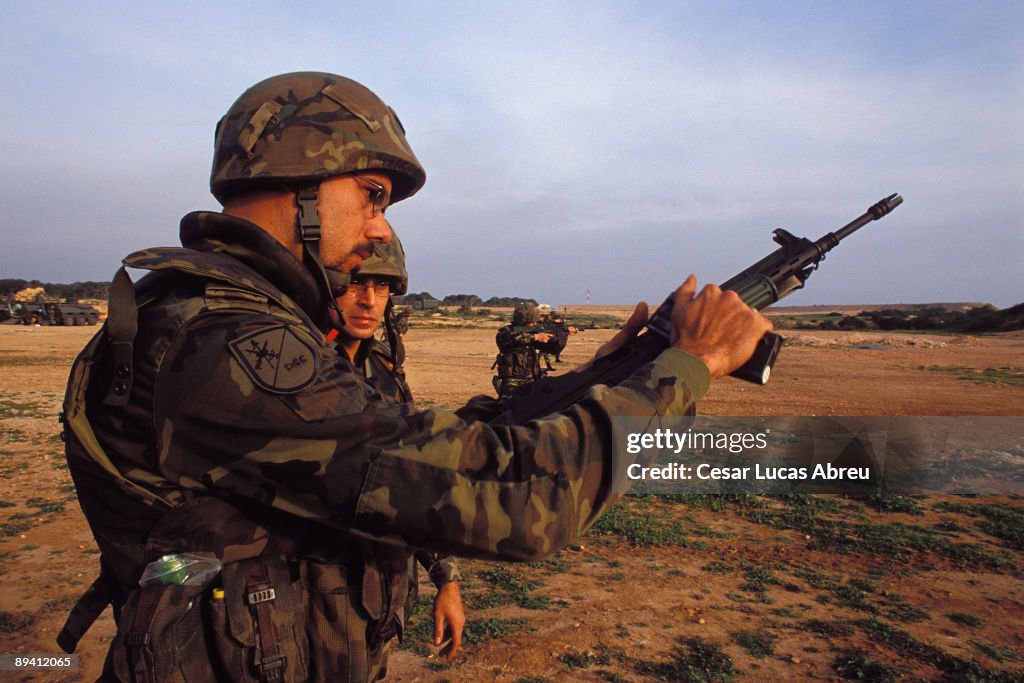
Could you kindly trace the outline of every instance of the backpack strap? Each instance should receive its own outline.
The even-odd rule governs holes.
[[[114,602],[120,588],[115,576],[101,556],[99,575],[75,604],[70,613],[56,640],[59,646],[69,654],[74,652],[80,640],[108,605]]]
[[[135,682],[156,683],[155,659],[151,643],[150,631],[162,594],[162,590],[166,590],[166,586],[140,591],[138,603],[131,629],[124,640],[129,652],[129,659],[133,672]]]
[[[117,272],[110,287],[108,319],[106,328],[109,341],[114,376],[110,384],[110,389],[104,401],[107,406],[124,406],[129,400],[133,379],[133,344],[138,328],[138,310],[136,305],[135,288],[123,265]]]
[[[246,597],[258,630],[259,646],[255,665],[262,679],[268,683],[282,679],[287,660],[282,651],[273,617],[273,604],[276,599],[276,593],[270,580],[265,558],[260,555],[243,561],[245,566],[246,584]]]

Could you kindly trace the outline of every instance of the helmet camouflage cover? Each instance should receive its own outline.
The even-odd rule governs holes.
[[[425,184],[425,172],[406,140],[404,129],[395,112],[370,90],[353,80],[333,74],[316,72],[296,72],[273,77],[256,84],[243,93],[219,122],[216,130],[214,158],[210,184],[212,193],[222,202],[235,191],[266,187],[283,186],[289,188],[352,172],[377,170],[391,175],[393,182],[391,203],[408,198]]]
[[[405,256],[403,247],[396,233],[392,232],[392,240],[389,244],[375,243],[373,254],[362,264],[354,275],[392,278],[393,282],[391,292],[400,296],[406,293],[408,288],[408,275],[405,265]]]
[[[516,326],[525,326],[538,321],[538,315],[537,308],[534,304],[523,302],[516,305],[513,311],[512,320],[512,324]]]

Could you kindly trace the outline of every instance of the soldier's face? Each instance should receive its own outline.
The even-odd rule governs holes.
[[[352,340],[362,340],[371,338],[377,328],[382,322],[389,295],[377,293],[372,285],[363,289],[353,296],[351,291],[336,299],[345,319],[345,323],[341,330],[342,334]],[[366,281],[376,285],[377,281],[371,278]]]
[[[389,198],[392,187],[390,178],[382,173],[366,172],[358,175],[372,182],[361,181],[353,176],[341,176],[328,179],[320,184],[318,210],[322,220],[321,257],[326,267],[351,273],[372,255],[374,242],[390,243],[392,234],[383,212],[375,210],[373,202],[376,192],[373,185],[383,186]]]

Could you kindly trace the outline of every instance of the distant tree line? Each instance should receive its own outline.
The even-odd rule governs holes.
[[[480,306],[511,307],[523,302],[537,304],[536,299],[519,297],[492,297],[486,300],[476,295],[468,294],[452,294],[438,300],[445,306],[464,308]],[[408,293],[401,297],[396,297],[396,303],[412,305],[414,303],[437,299],[428,292],[424,291],[419,293]]]
[[[834,313],[813,322],[794,320],[792,326],[799,329],[854,330],[928,330],[962,332],[1010,331],[1024,328],[1024,303],[1002,310],[990,305],[961,310],[937,307],[928,307],[917,309],[886,309],[850,316]],[[4,300],[18,292],[27,289],[42,288],[47,298],[66,300],[95,299],[104,300],[108,298],[109,282],[86,281],[67,284],[8,278],[0,280],[0,298]],[[519,297],[492,297],[486,300],[474,294],[451,294],[440,300],[443,305],[465,309],[484,306],[511,308],[522,302],[537,304],[536,299]],[[427,291],[409,294],[396,298],[397,303],[411,304],[438,300]]]
[[[109,281],[97,282],[91,281],[66,284],[42,282],[37,280],[11,279],[0,279],[0,295],[5,300],[11,295],[28,288],[42,288],[48,298],[58,298],[63,300],[72,299],[95,299],[106,300],[108,296]]]
[[[531,298],[515,297],[490,297],[487,301],[476,295],[458,294],[445,296],[442,302],[446,305],[457,306],[483,306],[506,307],[513,307],[520,303],[530,303],[536,305],[537,301]]]
[[[0,279],[0,295],[4,299],[26,288],[43,288],[48,298],[73,299],[97,299],[104,300],[108,299],[109,282],[77,282],[68,284],[43,282],[36,280],[14,279]],[[476,307],[481,306],[512,307],[522,302],[537,304],[536,299],[519,297],[492,297],[486,300],[474,294],[455,294],[446,296],[440,300],[443,305],[455,307]],[[410,304],[437,299],[425,291],[418,293],[409,293],[401,297],[396,297],[396,303]]]
[[[856,316],[845,316],[834,314],[808,327],[830,330],[862,330],[873,329],[889,331],[896,330],[974,332],[1011,331],[1024,328],[1024,303],[1001,310],[991,305],[975,307],[965,311],[934,307],[907,310],[887,309],[862,313]],[[796,328],[803,327],[797,323]]]

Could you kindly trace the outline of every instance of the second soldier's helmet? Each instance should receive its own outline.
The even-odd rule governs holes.
[[[386,173],[393,178],[392,203],[408,198],[425,184],[425,171],[407,143],[403,127],[394,111],[370,90],[353,80],[333,74],[316,72],[297,72],[272,77],[253,86],[243,93],[219,122],[216,130],[215,149],[210,185],[212,193],[221,201],[236,191],[265,187],[294,188],[346,173],[377,170]]]
[[[392,240],[389,244],[375,243],[373,254],[360,266],[356,275],[362,275],[378,277],[386,277],[393,280],[391,292],[397,295],[404,295],[408,289],[408,273],[405,266],[405,256],[403,247],[396,233],[392,232]]]
[[[514,307],[512,318],[512,324],[516,326],[523,326],[538,322],[538,315],[536,305],[526,302],[521,302]]]

